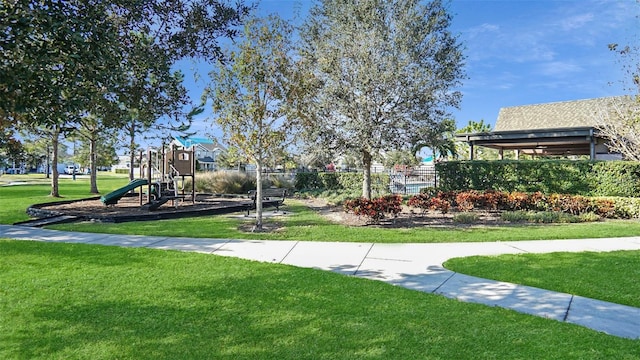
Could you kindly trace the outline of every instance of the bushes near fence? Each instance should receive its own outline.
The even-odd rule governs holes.
[[[407,206],[420,210],[423,214],[430,210],[445,214],[454,209],[461,213],[467,213],[477,210],[508,212],[512,214],[503,213],[505,221],[525,220],[533,222],[565,222],[594,221],[600,218],[620,218],[624,219],[640,217],[640,198],[617,198],[587,197],[579,195],[555,194],[546,195],[540,192],[529,193],[521,192],[503,192],[490,190],[483,192],[471,190],[469,191],[457,191],[439,192],[435,194],[425,193],[418,194],[408,199]],[[345,212],[368,218],[370,222],[376,223],[388,216],[396,217],[401,210],[402,198],[398,195],[388,195],[369,200],[362,198],[345,201],[344,206]],[[458,218],[461,222],[469,220],[472,216],[464,215]]]
[[[401,196],[394,194],[386,195],[379,198],[369,199],[361,198],[345,201],[344,206],[345,212],[350,212],[355,214],[355,215],[367,217],[371,222],[376,223],[387,216],[391,216],[395,218],[401,211],[402,200]]]
[[[640,163],[624,161],[602,161],[596,162],[586,161],[560,160],[508,161],[459,161],[445,162],[436,164],[439,189],[443,191],[462,190],[485,190],[490,189],[499,191],[540,192],[547,194],[556,193],[589,196],[614,196],[633,197],[640,196]]]
[[[529,193],[521,192],[503,192],[490,190],[483,192],[470,190],[468,191],[459,191],[439,192],[435,195],[423,194],[416,195],[409,199],[407,205],[420,209],[424,212],[428,210],[436,210],[444,213],[442,203],[446,204],[445,208],[454,207],[457,211],[466,212],[474,210],[507,211],[541,211],[560,212],[575,215],[580,215],[592,213],[604,218],[634,218],[640,216],[640,199],[634,198],[621,198],[587,197],[579,195],[557,194],[551,194],[547,195],[540,192]]]
[[[196,175],[196,191],[201,192],[220,194],[246,194],[251,190],[256,190],[256,179],[255,174],[243,172],[231,171],[216,171],[214,172],[198,172]],[[271,187],[284,188],[289,189],[293,188],[293,184],[282,176],[274,175],[270,175],[263,178],[263,188]],[[185,187],[187,190],[191,190],[191,180],[187,177]]]
[[[317,173],[312,172],[308,173],[296,173],[295,186],[296,190],[328,190],[333,191],[346,190],[350,191],[362,189],[363,177],[363,173],[343,172],[319,172]],[[384,194],[389,192],[389,176],[385,173],[375,173],[371,175],[371,189],[373,193],[380,193]]]

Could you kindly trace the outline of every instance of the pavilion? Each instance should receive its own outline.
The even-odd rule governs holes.
[[[626,96],[618,96],[579,100],[529,105],[501,108],[496,123],[494,131],[481,133],[456,134],[456,140],[469,143],[470,149],[470,160],[473,160],[474,147],[479,146],[497,149],[502,160],[504,150],[514,150],[517,159],[521,153],[535,156],[556,155],[589,155],[591,160],[602,159],[620,159],[621,155],[610,153],[606,145],[606,139],[599,136],[598,127],[598,114],[606,111],[614,103],[624,103],[632,99]]]

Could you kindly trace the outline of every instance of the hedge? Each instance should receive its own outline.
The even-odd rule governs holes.
[[[506,161],[454,161],[440,163],[436,165],[438,180],[438,188],[443,191],[478,190],[514,191],[571,194],[589,196],[611,196],[634,197],[640,196],[640,163],[624,161],[600,161],[596,162],[577,160],[527,160]]]
[[[363,173],[345,172],[312,172],[308,173],[296,173],[295,186],[296,190],[361,190],[363,181]],[[376,173],[371,175],[371,184],[372,192],[385,193],[389,192],[389,176],[385,173]]]

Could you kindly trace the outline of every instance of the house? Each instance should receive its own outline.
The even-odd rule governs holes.
[[[196,165],[199,170],[206,171],[213,171],[217,170],[216,160],[222,153],[226,152],[226,148],[219,144],[217,141],[208,138],[188,137],[190,138],[175,137],[171,144],[183,148],[193,148],[196,157],[197,165]]]
[[[606,140],[599,136],[597,124],[598,120],[597,114],[607,110],[613,103],[622,104],[632,101],[630,97],[620,96],[528,105],[502,108],[499,113],[494,130],[486,133],[462,134],[456,135],[456,140],[468,143],[471,149],[471,159],[473,159],[473,146],[481,146],[499,150],[501,158],[504,150],[514,150],[518,159],[518,154],[539,155],[589,155],[591,160],[600,159],[620,159],[621,155],[610,153],[606,145]]]

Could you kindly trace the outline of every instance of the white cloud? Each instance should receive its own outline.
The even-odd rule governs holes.
[[[469,38],[472,39],[482,34],[487,33],[495,33],[500,31],[500,26],[495,24],[483,23],[483,24],[471,28],[467,31],[468,35]]]
[[[538,66],[537,72],[541,74],[546,76],[561,77],[569,76],[583,71],[584,69],[579,65],[572,62],[562,61],[553,61],[549,62],[543,63]]]
[[[567,31],[574,30],[582,28],[589,23],[593,22],[595,16],[591,13],[582,14],[574,15],[568,17],[560,20],[559,25],[563,30]]]

